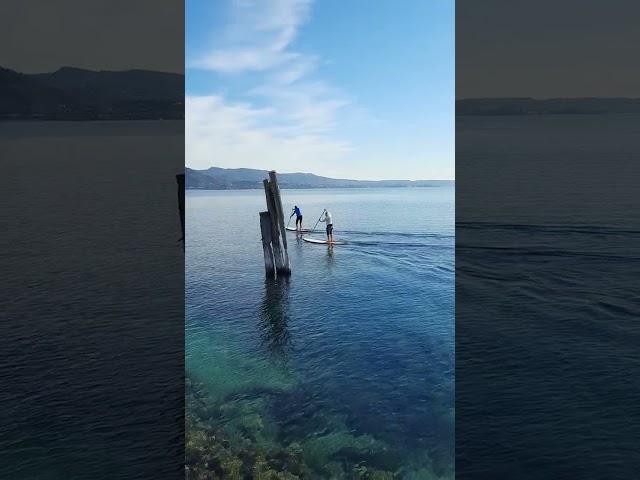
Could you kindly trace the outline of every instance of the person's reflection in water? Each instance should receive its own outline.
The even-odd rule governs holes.
[[[281,363],[283,367],[287,368],[288,356],[288,352],[291,345],[291,339],[288,327],[289,283],[289,277],[274,279],[266,279],[263,301],[261,306],[260,315],[261,340],[263,345],[267,350],[273,359]]]
[[[330,272],[333,268],[335,263],[334,251],[334,247],[333,245],[329,245],[327,251],[327,267]]]

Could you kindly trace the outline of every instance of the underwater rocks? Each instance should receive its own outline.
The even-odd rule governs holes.
[[[322,423],[318,415],[310,425],[318,428],[313,431],[294,430],[297,438],[290,435],[283,437],[278,420],[272,413],[272,399],[252,396],[228,397],[223,401],[211,400],[202,385],[187,379],[185,392],[186,402],[185,437],[185,480],[323,480],[327,479],[346,480],[403,480],[409,478],[404,470],[388,471],[388,465],[399,465],[398,458],[389,463],[381,462],[382,458],[388,458],[389,449],[386,444],[369,435],[355,435],[349,432],[342,420],[327,416]],[[425,480],[437,477],[425,476]]]
[[[246,445],[238,447],[227,440],[219,440],[214,436],[198,430],[192,427],[187,429],[186,437],[185,476],[187,480],[215,480],[219,479],[240,480],[292,480],[308,478],[314,478],[299,461],[297,456],[286,451],[281,452],[273,458],[268,458],[265,453],[260,451],[257,445]]]
[[[354,436],[346,432],[338,432],[321,436],[313,437],[305,441],[303,445],[303,454],[305,461],[317,471],[327,474],[333,474],[334,472],[326,470],[328,465],[335,461],[339,461],[343,464],[359,464],[385,450],[385,445],[368,435]]]
[[[347,454],[355,456],[371,453],[373,448],[378,448],[376,441],[366,437],[352,437],[348,435],[330,435],[305,442],[304,446],[295,442],[285,447],[264,449],[259,443],[240,438],[229,440],[211,432],[198,429],[192,418],[187,421],[185,457],[185,480],[216,480],[220,479],[239,480],[318,480],[327,478],[357,480],[391,480],[399,478],[392,473],[361,465],[352,464],[339,457]]]
[[[274,441],[273,427],[266,422],[258,412],[264,409],[263,401],[235,399],[227,403],[212,403],[206,396],[201,386],[189,381],[186,388],[185,457],[185,479],[190,480],[216,480],[220,479],[241,480],[290,480],[314,478],[303,463],[299,445],[291,445],[285,448]]]

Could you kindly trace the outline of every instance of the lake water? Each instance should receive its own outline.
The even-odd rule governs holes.
[[[516,117],[459,117],[456,126],[457,203],[456,254],[456,474],[461,478],[523,479],[560,478],[600,479],[637,478],[640,461],[638,453],[640,373],[637,272],[640,266],[639,180],[637,153],[640,146],[640,115],[540,115]]]
[[[266,209],[263,191],[188,191],[186,207],[186,300],[187,462],[193,469],[204,468],[203,456],[208,456],[208,468],[228,473],[233,469],[260,468],[305,475],[310,478],[388,478],[390,471],[405,479],[452,478],[454,439],[454,188],[282,190],[283,207],[289,212],[296,203],[303,211],[305,227],[312,227],[325,207],[333,213],[335,238],[347,243],[333,247],[309,244],[288,233],[292,275],[288,280],[265,281],[258,212]]]
[[[4,282],[0,294],[0,343],[2,349],[0,407],[0,478],[18,480],[179,478],[183,473],[183,402],[184,266],[175,174],[183,172],[184,139],[182,122],[1,122],[0,127],[0,157],[2,161],[2,190],[7,199],[0,207],[3,225],[0,241],[0,275]]]

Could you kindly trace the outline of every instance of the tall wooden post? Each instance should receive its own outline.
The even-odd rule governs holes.
[[[275,171],[269,172],[270,180],[265,179],[263,182],[270,226],[270,247],[272,254],[273,262],[277,275],[289,276],[291,272],[287,249],[286,232],[282,207]],[[260,215],[261,221],[261,230],[263,237],[263,242],[267,231],[262,226],[263,222],[267,222],[267,217],[262,215],[263,211]],[[266,252],[265,255],[265,268],[269,277],[269,268]]]
[[[282,233],[282,240],[284,248],[284,267],[290,274],[290,265],[287,247],[286,228],[284,220],[284,214],[281,199],[279,187],[278,185],[275,171],[270,171],[269,174],[270,182],[270,186],[278,216],[280,230]]]
[[[271,244],[272,235],[271,232],[271,220],[269,212],[260,212],[260,224],[265,266],[265,273],[267,278],[273,278],[276,272],[275,270],[273,252]]]
[[[176,179],[178,186],[178,201],[180,217],[181,225],[182,236],[180,240],[183,242],[183,251],[185,246],[185,183],[185,174],[177,174]]]
[[[263,183],[265,191],[267,206],[270,215],[271,223],[271,241],[274,257],[275,265],[277,273],[283,272],[284,268],[284,258],[280,242],[279,223],[277,216],[277,212],[274,200],[270,190],[269,181],[265,179]]]

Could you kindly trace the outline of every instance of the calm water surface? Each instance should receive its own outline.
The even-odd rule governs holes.
[[[320,478],[328,478],[357,464],[398,473],[399,478],[448,478],[452,475],[454,410],[454,187],[391,189],[282,190],[284,209],[301,206],[306,227],[312,227],[325,207],[333,213],[335,238],[347,242],[334,248],[306,243],[288,232],[292,274],[288,281],[265,281],[258,212],[266,208],[263,191],[191,191],[187,192],[186,319],[186,367],[189,380],[201,385],[208,402],[219,407],[220,414],[200,419],[216,430],[223,430],[241,417],[258,416],[260,426],[244,436],[268,450],[270,445],[300,444],[306,462]]]
[[[640,342],[639,303],[637,274],[640,267],[640,236],[637,153],[640,148],[640,115],[536,115],[516,117],[462,117],[457,120],[456,160],[459,173],[457,180],[456,243],[456,415],[457,475],[461,478],[525,479],[558,478],[602,479],[637,478],[640,462],[637,445],[640,437],[640,382],[640,358],[637,347]]]
[[[183,170],[183,122],[0,122],[0,157],[3,169],[2,190],[8,200],[1,204],[2,232],[0,239],[0,347],[2,354],[0,375],[0,478],[20,480],[177,478],[183,474],[183,357],[184,267],[175,175]]]

